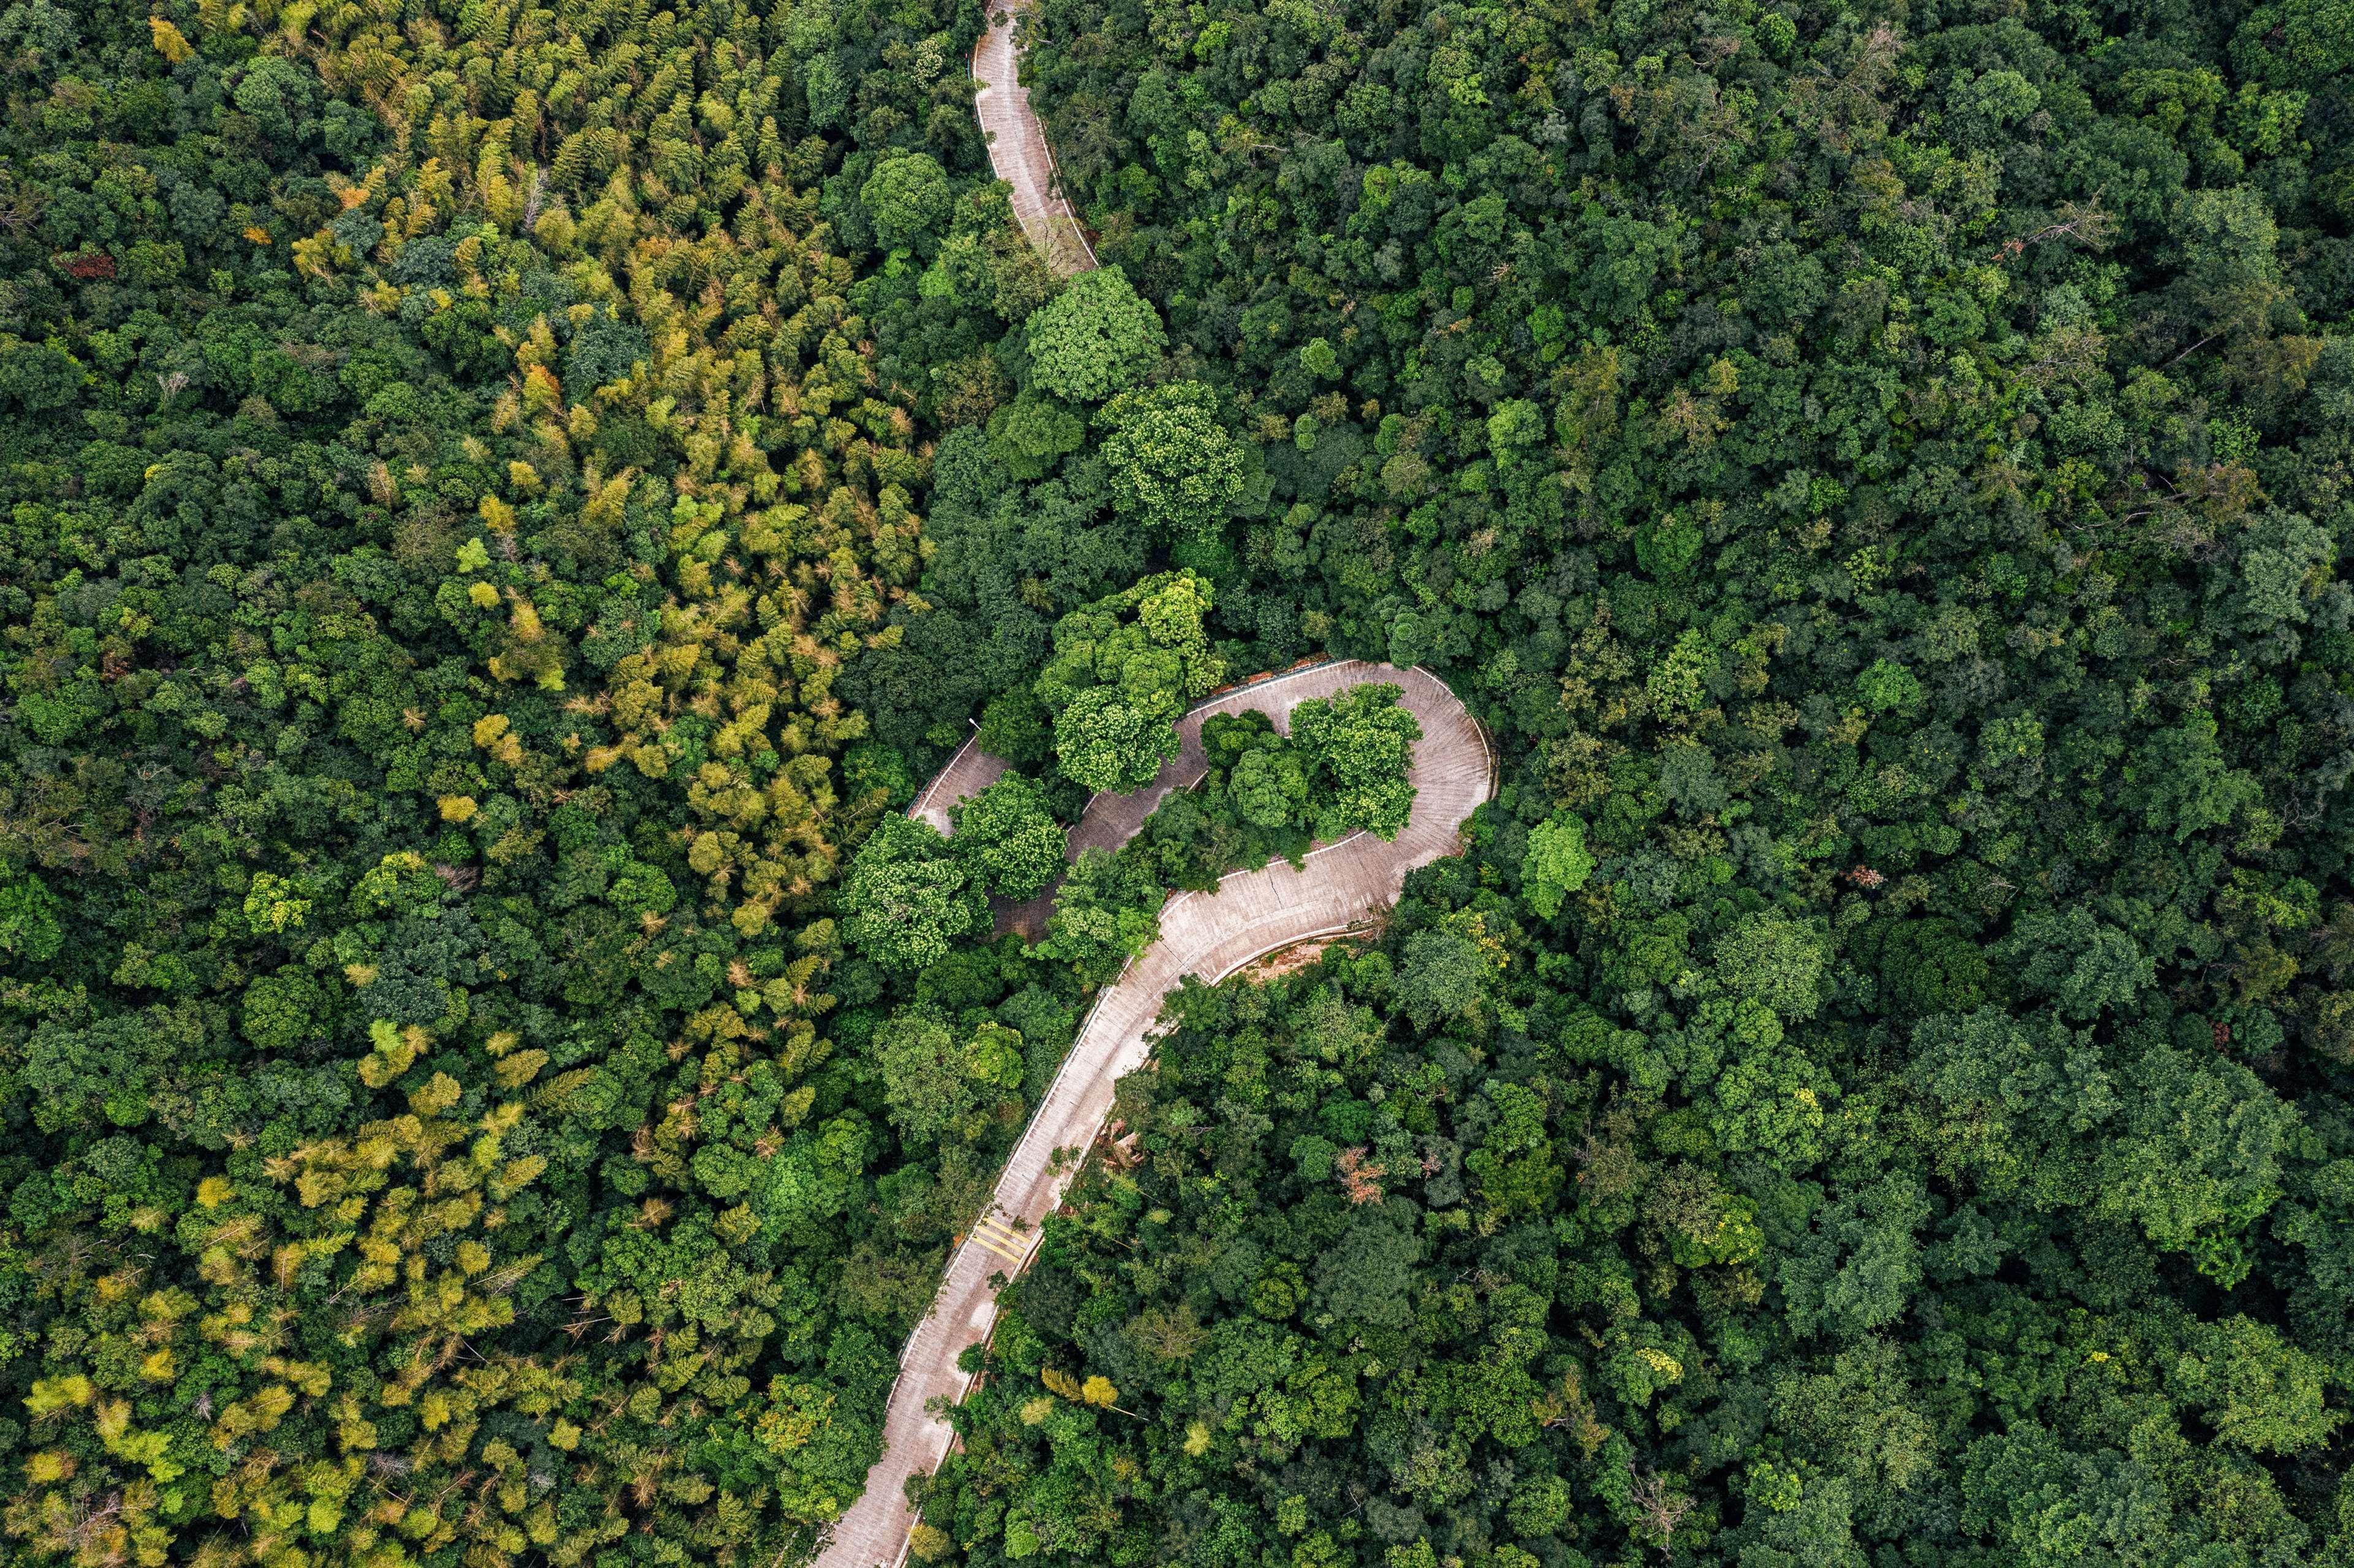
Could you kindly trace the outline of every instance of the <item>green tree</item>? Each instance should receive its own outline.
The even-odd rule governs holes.
[[[1097,413],[1094,423],[1102,435],[1098,450],[1110,473],[1112,504],[1165,538],[1211,535],[1222,527],[1230,509],[1243,495],[1246,478],[1242,448],[1217,420],[1217,395],[1203,383],[1188,380],[1119,393]]]
[[[1914,1385],[1900,1345],[1891,1339],[1872,1335],[1855,1341],[1827,1362],[1783,1372],[1772,1385],[1772,1411],[1776,1428],[1798,1442],[1814,1461],[1848,1482],[1866,1514],[1903,1506],[1903,1499],[1936,1472],[1940,1459],[1936,1429]]]
[[[953,196],[948,175],[936,159],[925,153],[906,153],[879,161],[860,189],[860,198],[883,248],[896,250],[909,246],[921,237],[940,232],[949,217]]]
[[[1523,895],[1532,907],[1548,919],[1557,914],[1567,894],[1583,888],[1597,863],[1586,848],[1586,828],[1582,819],[1565,812],[1557,812],[1531,830],[1522,867]]]
[[[1079,693],[1055,719],[1055,745],[1062,774],[1094,793],[1124,793],[1150,784],[1163,764],[1179,755],[1179,738],[1172,718],[1129,702],[1118,687],[1097,686]]]
[[[1385,1202],[1359,1207],[1334,1245],[1320,1257],[1313,1280],[1315,1303],[1342,1323],[1376,1329],[1395,1328],[1409,1320],[1414,1311],[1413,1279],[1423,1250],[1405,1215]]]
[[[2140,806],[2147,827],[2170,831],[2177,842],[2229,821],[2260,800],[2261,789],[2248,772],[2230,767],[2217,744],[2215,721],[2209,715],[2193,713],[2177,726],[2152,736],[2125,770],[2127,804]]]
[[[1032,768],[1043,764],[1053,755],[1051,715],[1033,687],[1025,686],[991,699],[983,710],[976,736],[976,744],[985,752],[1018,768]]]
[[[2121,1104],[2118,1077],[2089,1039],[2052,1021],[2033,1029],[1997,1007],[1985,1006],[1967,1014],[1932,1015],[1916,1027],[1907,1082],[1929,1113],[1931,1154],[1941,1170],[1999,1197],[2026,1194],[2045,1206],[2084,1203],[2092,1198],[2091,1175],[2081,1141],[2115,1115]]]
[[[2180,1559],[2195,1548],[2178,1535],[2173,1506],[2160,1476],[2148,1465],[2115,1449],[2073,1452],[2052,1429],[2031,1419],[1972,1442],[1964,1457],[1961,1489],[1968,1528],[1992,1540],[2006,1557],[2026,1568],[2070,1568],[2089,1561],[2158,1562]]]
[[[1065,405],[1026,389],[1021,396],[991,415],[988,423],[989,455],[1016,480],[1036,480],[1052,471],[1057,461],[1084,446],[1086,423]]]
[[[1415,932],[1405,941],[1396,990],[1400,1005],[1417,1025],[1426,1028],[1467,1012],[1483,994],[1491,968],[1470,937],[1452,928],[1435,928]]]
[[[840,894],[844,935],[872,959],[890,969],[912,972],[944,958],[955,938],[987,928],[989,918],[984,894],[948,841],[929,825],[896,815],[884,818],[854,859]]]
[[[1818,1217],[1814,1228],[1785,1259],[1780,1270],[1789,1321],[1797,1332],[1850,1338],[1893,1324],[1909,1309],[1922,1277],[1922,1251],[1915,1233],[1933,1213],[1926,1192],[1916,1179],[1894,1175],[1831,1202]]]
[[[2155,964],[2128,932],[2078,907],[2029,912],[2017,920],[2008,947],[2017,961],[2019,983],[2030,995],[2051,998],[2062,1016],[2077,1022],[2087,1022],[2105,1012],[2131,1012],[2156,979]]]
[[[1108,983],[1129,959],[1141,954],[1159,935],[1159,911],[1166,892],[1135,856],[1091,849],[1082,853],[1057,891],[1045,940],[1037,949],[1042,956],[1068,964],[1085,985]]]
[[[1294,748],[1281,746],[1262,746],[1245,752],[1232,763],[1225,784],[1237,815],[1247,824],[1265,829],[1284,828],[1304,820],[1311,790],[1307,768]]]
[[[2296,1107],[2282,1101],[2241,1065],[2158,1045],[2141,1054],[2124,1071],[2117,1135],[2103,1140],[2094,1173],[2095,1209],[2105,1216],[2136,1222],[2154,1243],[2169,1249],[2194,1250],[2221,1242],[2222,1250],[2201,1258],[2208,1267],[2241,1268],[2231,1240],[2271,1206],[2278,1196],[2282,1157],[2301,1121]]]
[[[1857,687],[1867,706],[1876,715],[1910,709],[1921,700],[1923,690],[1917,678],[1903,665],[1885,658],[1875,662],[1858,677]]]
[[[2241,23],[2232,47],[2232,58],[2258,80],[2286,87],[2319,87],[2338,79],[2354,64],[2354,8],[2345,0],[2285,0],[2280,4],[2256,6]]]
[[[37,963],[54,958],[62,944],[64,933],[59,919],[60,903],[37,876],[13,876],[0,882],[0,950],[16,959]]]
[[[1021,1035],[997,1023],[987,1021],[963,1034],[936,1010],[918,1007],[894,1013],[875,1033],[872,1054],[882,1075],[889,1117],[907,1137],[918,1139],[977,1138],[1007,1092],[1021,1086],[1023,1062]]]
[[[1211,690],[1225,668],[1210,644],[1206,618],[1214,602],[1212,583],[1189,569],[1157,575],[1064,616],[1053,629],[1054,654],[1035,681],[1035,691],[1049,709],[1058,712],[1081,693],[1098,684],[1115,687],[1132,705],[1173,724],[1188,701]]]
[[[325,1034],[330,1020],[321,989],[308,976],[291,967],[278,973],[259,978],[247,988],[242,1001],[240,1025],[245,1037],[260,1051],[274,1054],[292,1049],[304,1040]]]
[[[969,866],[975,880],[991,894],[1023,900],[1036,894],[1064,871],[1066,832],[1053,818],[1043,785],[1026,776],[1008,772],[977,796],[951,807],[954,851]]]
[[[1394,684],[1370,683],[1348,688],[1329,699],[1310,699],[1298,704],[1291,714],[1291,736],[1310,771],[1311,800],[1318,837],[1331,841],[1362,830],[1384,840],[1394,839],[1409,820],[1416,790],[1407,780],[1415,743],[1423,736],[1419,722],[1397,702],[1403,692]]]
[[[2192,1407],[2200,1410],[2221,1441],[2256,1453],[2287,1455],[2315,1450],[2326,1445],[2345,1414],[2325,1404],[2327,1375],[2320,1361],[2284,1340],[2274,1329],[2240,1313],[2224,1319],[2194,1325],[2168,1376]]]
[[[1734,994],[1755,1000],[1787,1020],[1812,1018],[1820,1005],[1820,987],[1828,956],[1820,937],[1806,926],[1777,914],[1759,913],[1744,916],[1717,944],[1713,953],[1713,973]]]
[[[1024,327],[1034,386],[1055,396],[1086,403],[1099,403],[1143,380],[1159,362],[1167,339],[1160,318],[1150,304],[1138,295],[1119,266],[1110,265],[1084,272],[1031,314]]]

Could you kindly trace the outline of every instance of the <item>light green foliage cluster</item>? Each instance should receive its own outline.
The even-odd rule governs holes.
[[[1119,688],[1107,685],[1084,690],[1064,708],[1055,724],[1055,747],[1062,775],[1094,793],[1125,793],[1150,783],[1165,762],[1176,757],[1178,744],[1173,723],[1158,715],[1159,703],[1132,703]]]
[[[897,1013],[875,1033],[873,1050],[892,1121],[911,1138],[927,1140],[946,1138],[970,1139],[979,1135],[1011,1091],[1021,1087],[1023,1066],[1021,1034],[1000,1023],[982,1020],[963,1034],[936,1010],[918,1006]]]
[[[1524,895],[1534,912],[1549,919],[1558,913],[1566,895],[1584,887],[1596,868],[1596,863],[1587,848],[1585,824],[1575,815],[1559,811],[1530,828],[1523,870]]]
[[[1119,394],[1096,415],[1094,425],[1101,434],[1100,453],[1109,471],[1113,505],[1163,539],[1210,535],[1221,527],[1230,508],[1243,497],[1246,479],[1244,452],[1218,421],[1216,394],[1199,381],[1177,381]]]
[[[1055,746],[1064,775],[1092,792],[1122,792],[1146,784],[1177,749],[1175,724],[1188,701],[1213,688],[1224,668],[1210,648],[1204,618],[1214,601],[1210,581],[1189,570],[1158,575],[1064,617],[1054,628],[1054,654],[1036,680],[1035,693],[1055,717]]]
[[[951,809],[956,854],[970,868],[975,881],[989,893],[1014,899],[1030,898],[1064,871],[1066,832],[1055,820],[1044,790],[1034,779],[1011,772],[988,787],[978,796]]]
[[[1154,368],[1168,340],[1158,312],[1138,295],[1119,266],[1109,266],[1082,273],[1050,301],[1031,314],[1024,326],[1034,387],[1058,397],[1083,403],[1099,403],[1136,385]]]
[[[968,867],[983,865],[980,851],[970,861],[930,825],[896,815],[884,820],[854,856],[840,892],[843,935],[869,958],[891,970],[919,970],[944,957],[954,939],[987,927],[984,885]]]
[[[1089,984],[1109,983],[1129,959],[1140,956],[1158,936],[1158,911],[1167,890],[1152,874],[1149,863],[1135,855],[1090,850],[1079,857],[1057,894],[1045,940],[1039,947],[1040,955],[1068,965]]]
[[[953,197],[948,175],[937,160],[928,154],[916,153],[886,158],[876,164],[858,193],[880,244],[896,250],[943,228],[950,215]]]
[[[1413,746],[1421,738],[1421,728],[1411,712],[1398,704],[1401,689],[1392,684],[1369,683],[1353,686],[1331,698],[1308,699],[1296,705],[1290,716],[1292,741],[1310,777],[1317,837],[1334,841],[1358,831],[1392,840],[1403,829],[1411,812],[1415,791],[1407,778]]]
[[[1304,822],[1310,793],[1310,773],[1299,750],[1276,733],[1271,720],[1255,709],[1237,714],[1216,714],[1204,721],[1203,738],[1211,767],[1204,787],[1216,789],[1221,781],[1234,814],[1249,827],[1272,831]]]

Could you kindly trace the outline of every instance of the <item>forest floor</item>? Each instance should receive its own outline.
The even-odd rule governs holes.
[[[1312,967],[1335,942],[1360,940],[1378,933],[1378,926],[1363,932],[1352,932],[1340,936],[1308,938],[1261,956],[1246,966],[1235,977],[1256,983],[1261,983]]]
[[[1490,751],[1475,720],[1443,683],[1422,670],[1341,660],[1238,687],[1193,709],[1180,725],[1182,753],[1146,790],[1091,802],[1092,842],[1133,835],[1161,795],[1201,773],[1201,725],[1211,714],[1259,708],[1287,733],[1294,705],[1369,682],[1395,683],[1424,731],[1408,775],[1416,793],[1407,826],[1390,842],[1362,833],[1311,851],[1299,866],[1284,863],[1227,875],[1212,893],[1179,893],[1161,910],[1161,938],[1100,994],[1002,1175],[988,1210],[952,1255],[932,1308],[907,1344],[885,1411],[885,1450],[859,1499],[837,1522],[818,1568],[875,1568],[899,1561],[916,1516],[904,1499],[907,1479],[935,1470],[952,1441],[949,1425],[929,1406],[959,1400],[972,1381],[958,1363],[964,1350],[991,1333],[999,1289],[1026,1262],[1044,1217],[1057,1207],[1079,1164],[1064,1151],[1088,1149],[1108,1115],[1118,1080],[1145,1064],[1164,996],[1188,976],[1218,982],[1268,953],[1346,931],[1389,907],[1412,869],[1460,850],[1460,826],[1494,791]],[[979,752],[960,752],[911,810],[928,820],[970,789]]]

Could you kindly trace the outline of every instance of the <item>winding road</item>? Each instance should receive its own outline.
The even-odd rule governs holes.
[[[1296,704],[1373,680],[1396,683],[1424,730],[1408,775],[1417,792],[1407,826],[1389,843],[1363,833],[1311,851],[1301,863],[1227,875],[1213,893],[1181,893],[1162,906],[1160,939],[1101,992],[1002,1174],[987,1210],[951,1255],[933,1307],[907,1341],[886,1404],[884,1452],[860,1498],[835,1523],[816,1568],[885,1568],[904,1559],[916,1515],[905,1499],[907,1481],[936,1470],[954,1436],[934,1406],[960,1401],[972,1381],[958,1361],[993,1327],[998,1289],[1027,1263],[1044,1217],[1055,1211],[1108,1115],[1118,1080],[1144,1065],[1164,996],[1188,975],[1216,983],[1267,952],[1364,923],[1396,900],[1408,871],[1461,849],[1460,826],[1494,791],[1492,758],[1476,721],[1440,681],[1423,671],[1343,660],[1295,669],[1215,694],[1180,721],[1181,751],[1143,790],[1093,799],[1069,836],[1068,853],[1126,843],[1169,790],[1194,783],[1207,769],[1201,723],[1214,713],[1260,708],[1286,733]],[[1026,235],[1057,273],[1070,277],[1097,265],[1083,228],[1059,189],[1052,153],[1018,76],[1017,0],[990,0],[988,25],[974,52],[975,105],[995,173],[1012,187],[1012,207]],[[908,814],[949,832],[949,809],[1002,777],[1006,766],[969,741],[918,796]],[[999,930],[1040,928],[1052,892],[1037,900],[997,909]]]
[[[1044,1218],[1057,1207],[1080,1162],[1063,1151],[1086,1151],[1104,1124],[1119,1078],[1145,1065],[1164,995],[1190,975],[1214,984],[1267,952],[1312,937],[1337,934],[1376,916],[1397,898],[1408,871],[1461,849],[1460,825],[1494,791],[1491,758],[1478,724],[1444,683],[1422,670],[1343,660],[1304,667],[1215,694],[1180,721],[1181,752],[1143,791],[1096,798],[1072,832],[1074,849],[1124,843],[1168,791],[1194,782],[1207,770],[1200,727],[1210,714],[1260,708],[1286,733],[1296,704],[1371,681],[1395,683],[1424,730],[1408,775],[1416,793],[1408,824],[1392,842],[1361,833],[1310,852],[1298,868],[1285,863],[1228,875],[1211,894],[1181,893],[1162,906],[1161,938],[1101,993],[999,1180],[989,1209],[951,1256],[932,1309],[908,1340],[886,1407],[884,1457],[870,1473],[864,1495],[836,1523],[818,1568],[882,1568],[901,1559],[916,1516],[904,1499],[907,1480],[933,1472],[949,1449],[952,1431],[928,1405],[960,1400],[972,1379],[957,1364],[963,1350],[987,1338],[995,1316],[997,1288],[1025,1264]],[[909,813],[947,829],[947,807],[993,781],[1004,766],[968,745],[919,797]]]
[[[1020,6],[1015,0],[991,0],[985,30],[975,49],[970,70],[979,87],[973,102],[996,175],[1012,187],[1012,207],[1028,238],[1058,274],[1069,276],[1094,269],[1097,263],[1081,224],[1060,191],[1053,154],[1018,76],[1021,53],[1015,41]]]

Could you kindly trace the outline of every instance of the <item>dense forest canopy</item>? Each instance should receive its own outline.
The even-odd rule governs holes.
[[[1186,705],[1223,682],[1323,654],[1433,669],[1493,732],[1503,789],[1377,933],[1287,974],[1192,990],[1000,1323],[912,1550],[928,1565],[1027,1559],[1214,1568],[2300,1564],[2354,1558],[2354,11],[2342,0],[1584,0],[1476,6],[1453,0],[1041,0],[1022,20],[1034,101],[1102,270],[1061,281],[1023,239],[970,109],[981,1],[15,0],[0,31],[0,1540],[34,1564],[772,1563],[806,1558],[864,1483],[896,1354],[1098,988],[1150,939],[1166,893],[1402,818],[1412,720],[1373,691],[1293,724],[1218,723],[1210,772],[1118,853],[1062,860],[1089,793],[1150,779]],[[899,813],[972,735],[1013,769],[940,834]],[[997,934],[989,903],[1052,894],[1044,935]]]
[[[2349,732],[2354,598],[2338,579],[2354,437],[2354,12],[2320,5],[1148,5],[1044,0],[1033,29],[1036,101],[1101,258],[1163,309],[1172,363],[1229,397],[1265,468],[1220,541],[1219,615],[1231,633],[1438,664],[1504,736],[1510,781],[1465,862],[1421,874],[1378,948],[1266,986],[1185,997],[1156,1068],[1125,1092],[1125,1137],[1046,1234],[916,1543],[927,1559],[1418,1564],[2309,1563],[2354,1552],[2343,1422],[2354,1348],[2346,1267]]]

